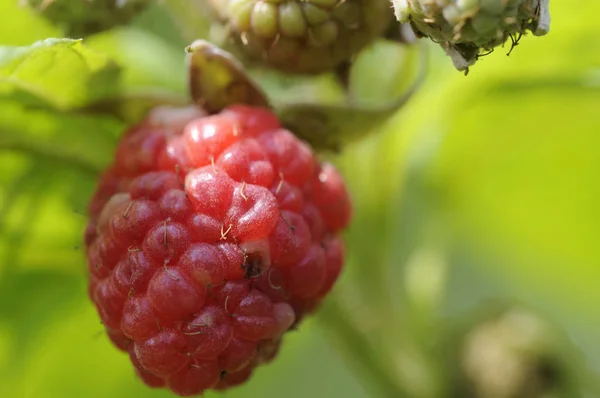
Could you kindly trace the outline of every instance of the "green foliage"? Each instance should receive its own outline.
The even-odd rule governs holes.
[[[342,280],[322,313],[288,338],[278,361],[262,369],[246,387],[227,393],[227,397],[386,396],[385,379],[412,397],[431,397],[445,390],[444,367],[433,347],[447,329],[446,316],[461,317],[480,300],[491,297],[514,298],[530,303],[565,329],[592,365],[600,366],[598,309],[600,268],[597,243],[600,239],[600,190],[596,181],[600,163],[600,77],[600,30],[595,17],[600,11],[597,2],[582,2],[576,8],[567,2],[553,2],[553,31],[545,38],[527,38],[507,58],[502,48],[480,61],[467,78],[455,72],[440,49],[431,46],[430,75],[421,90],[377,135],[349,146],[343,154],[333,158],[345,174],[355,200],[355,222],[347,233],[348,261]],[[153,7],[133,26],[76,41],[60,39],[53,28],[13,2],[0,3],[0,269],[0,397],[168,397],[167,392],[146,390],[135,378],[125,355],[112,349],[87,298],[85,288],[85,260],[81,250],[86,204],[100,170],[110,162],[115,142],[127,124],[155,103],[185,101],[183,41],[173,39],[172,24],[161,5]],[[366,76],[377,76],[380,69],[396,67],[391,63],[361,64]],[[273,93],[280,81],[265,73],[259,80]],[[357,75],[357,88],[373,98],[377,93]],[[374,376],[370,362],[386,370]],[[308,92],[330,95],[333,90]]]
[[[46,39],[25,47],[0,47],[0,94],[4,100],[12,100],[28,106],[40,106],[49,105],[61,110],[71,109],[80,105],[94,101],[115,93],[119,82],[117,66],[104,55],[94,52],[83,46],[81,40],[59,39]]]
[[[149,0],[87,0],[83,1],[77,0],[20,0],[18,4],[29,7],[30,12],[38,14],[60,28],[64,35],[70,37],[83,37],[128,23],[149,4]]]

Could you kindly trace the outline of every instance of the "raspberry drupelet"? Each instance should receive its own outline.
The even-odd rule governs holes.
[[[339,234],[350,223],[351,203],[341,175],[331,164],[319,164],[310,147],[281,126],[270,110],[239,105],[209,116],[197,108],[155,108],[145,120],[128,131],[118,145],[115,162],[103,175],[89,206],[90,220],[85,236],[89,271],[89,294],[114,345],[129,355],[139,377],[151,388],[165,387],[182,396],[198,395],[207,389],[224,389],[244,383],[258,365],[269,362],[276,356],[284,333],[317,307],[334,285],[344,264],[344,246]]]

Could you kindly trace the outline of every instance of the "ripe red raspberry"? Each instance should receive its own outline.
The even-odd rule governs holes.
[[[338,234],[350,222],[351,204],[340,174],[330,164],[319,164],[309,146],[281,127],[277,118],[265,109],[234,105],[215,116],[207,116],[195,108],[154,110],[147,119],[127,132],[118,146],[115,162],[104,174],[89,206],[91,219],[85,237],[90,277],[89,292],[110,338],[119,349],[127,351],[140,378],[150,387],[167,387],[180,396],[201,394],[206,389],[224,389],[243,383],[258,365],[268,362],[276,356],[283,333],[318,305],[335,283],[344,262],[344,249]]]

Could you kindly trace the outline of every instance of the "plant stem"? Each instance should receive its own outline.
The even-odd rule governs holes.
[[[337,301],[336,297],[332,297],[327,299],[320,311],[318,318],[331,332],[334,338],[336,344],[340,345],[342,349],[341,351],[349,355],[357,368],[365,375],[365,379],[369,380],[371,388],[377,392],[377,396],[385,398],[396,398],[409,397],[409,395],[403,387],[399,383],[398,379],[392,371],[384,365],[369,341],[366,337],[357,330],[349,314]]]

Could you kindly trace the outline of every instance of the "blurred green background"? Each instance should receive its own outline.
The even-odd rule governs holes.
[[[600,72],[600,2],[590,1],[552,1],[552,32],[544,38],[525,37],[508,58],[504,48],[476,63],[467,78],[454,70],[440,48],[432,45],[428,79],[415,98],[375,135],[349,146],[343,154],[331,157],[345,174],[355,202],[355,219],[347,234],[348,258],[347,269],[323,311],[287,337],[281,354],[273,364],[259,369],[247,386],[221,394],[226,397],[390,397],[380,379],[392,378],[411,396],[433,396],[440,360],[428,346],[444,337],[445,329],[488,298],[511,298],[527,303],[564,329],[594,369],[600,370]],[[85,261],[81,246],[87,200],[93,191],[97,172],[111,161],[111,151],[125,124],[111,117],[68,112],[58,114],[45,106],[35,106],[13,87],[18,70],[0,74],[0,397],[26,398],[111,397],[169,397],[168,392],[149,390],[136,380],[127,357],[111,347],[86,293]],[[185,93],[183,48],[188,42],[158,5],[141,15],[132,26],[91,37],[83,43],[121,64],[123,88],[132,92]],[[11,1],[0,1],[0,45],[24,47],[47,37],[61,37],[56,29]],[[61,109],[86,101],[76,95],[78,84],[60,86],[57,70],[39,62],[37,75],[54,74],[48,86],[35,92]],[[77,67],[77,61],[66,60],[60,67]],[[87,71],[100,66],[88,62],[80,67]],[[371,68],[395,68],[381,62]]]

